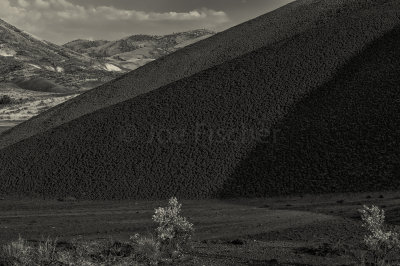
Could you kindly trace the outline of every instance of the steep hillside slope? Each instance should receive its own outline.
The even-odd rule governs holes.
[[[336,71],[365,49],[368,44],[377,39],[400,24],[400,4],[397,0],[389,1],[345,1],[342,9],[332,10],[328,8],[334,2],[326,1],[306,1],[307,5],[323,5],[328,12],[315,24],[302,33],[255,50],[247,54],[132,99],[94,112],[15,144],[0,151],[0,192],[4,194],[24,194],[51,197],[71,195],[76,197],[96,199],[103,198],[162,198],[174,195],[186,198],[201,198],[228,195],[248,180],[235,181],[235,173],[251,152],[293,108],[297,102],[304,100],[326,82],[334,78]],[[339,100],[333,98],[330,106],[344,107],[338,111],[347,120],[333,117],[332,124],[343,127],[330,127],[330,115],[321,121],[328,125],[326,135],[333,144],[341,148],[343,138],[330,138],[351,131],[352,122],[363,123],[347,116],[346,105]],[[381,53],[390,52],[387,59],[383,56],[373,57],[381,51],[374,50],[360,56],[366,60],[361,73],[386,88],[391,88],[393,79],[374,75],[376,63],[386,60],[398,64],[397,52],[384,48]],[[398,129],[382,122],[395,119],[392,114],[379,104],[380,100],[360,89],[349,88],[344,92],[350,94],[354,91],[366,99],[362,108],[357,110],[368,111],[369,107],[380,111],[381,116],[365,121],[383,121],[374,126],[392,136]],[[270,192],[269,181],[251,182],[240,195],[253,195],[262,188]],[[309,164],[280,165],[272,169],[289,168],[285,173],[297,173],[297,178],[302,178]],[[339,181],[326,178],[319,177],[330,190],[344,190],[349,181]],[[379,141],[364,153],[373,155],[380,143],[391,144],[377,135],[369,140]],[[285,189],[285,183],[280,182],[281,186],[274,187],[275,193],[294,193],[295,189]],[[385,180],[377,181],[384,188],[388,187],[391,172],[386,171]],[[388,148],[389,161],[384,166],[390,167],[397,154]],[[297,154],[286,154],[284,144],[281,150],[283,159],[287,155],[296,158]],[[348,140],[345,149],[350,150],[357,145]],[[397,98],[384,93],[384,99],[393,101]],[[386,74],[395,76],[397,66]],[[372,188],[370,184],[360,186],[359,190]],[[302,5],[293,5],[294,9],[304,10]],[[351,164],[367,161],[354,159]],[[290,176],[288,182],[299,183]],[[309,163],[307,157],[298,161]],[[330,99],[324,97],[324,103],[328,104]],[[352,84],[359,86],[364,87],[362,82]],[[248,167],[252,169],[257,164],[251,163]],[[321,192],[327,189],[318,189],[312,192]],[[367,169],[369,176],[375,171]],[[389,102],[388,108],[396,108]],[[336,168],[338,175],[341,168]],[[290,183],[288,187],[296,187]]]
[[[302,100],[293,108],[285,119],[273,127],[271,136],[262,141],[237,168],[235,173],[225,185],[222,196],[255,196],[259,197],[295,193],[305,193],[347,191],[374,191],[400,188],[400,31],[399,26],[372,44],[362,53],[343,66],[334,78]]]
[[[374,5],[379,6],[389,1],[377,0],[379,1],[355,0],[345,1],[339,0],[325,1],[307,0],[299,0],[277,10],[199,42],[184,48],[172,54],[150,63],[114,81],[99,87],[50,110],[0,135],[0,149],[26,138],[45,131],[61,124],[97,110],[137,96],[196,73],[262,47],[271,46],[271,50],[277,43],[290,39],[311,29],[316,29],[332,20],[338,21],[349,16],[359,10],[368,9],[369,14],[363,16],[378,16],[379,21],[374,24],[371,34],[366,33],[365,42],[375,37],[392,26],[391,15],[387,18],[381,18],[381,13],[374,13]],[[352,23],[363,24],[363,20],[354,17]],[[353,50],[349,50],[348,55],[362,47],[361,43]],[[338,29],[328,28],[331,32]],[[314,36],[310,36],[310,41],[314,40]],[[336,68],[336,64],[330,67]]]

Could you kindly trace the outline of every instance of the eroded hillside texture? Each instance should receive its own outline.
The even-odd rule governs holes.
[[[120,103],[93,112],[0,150],[0,192],[43,196],[48,197],[71,196],[94,199],[134,198],[139,199],[164,198],[174,195],[183,198],[205,198],[223,196],[262,196],[309,192],[317,193],[335,191],[386,189],[398,187],[400,183],[396,179],[398,171],[398,106],[399,43],[400,5],[399,1],[302,1],[290,6],[291,12],[305,12],[310,5],[321,7],[325,14],[313,19],[303,31],[264,45],[250,52],[192,75]],[[100,93],[108,88],[118,86],[121,92],[133,87],[128,81],[137,74],[132,72],[119,80],[99,89]],[[243,138],[224,138],[233,132],[233,137],[244,130],[252,132],[278,132],[272,140],[247,135]],[[253,21],[246,25],[260,36],[268,26],[252,28]],[[191,47],[201,47],[205,43],[201,42]],[[196,51],[182,49],[180,53]],[[217,36],[206,40],[222,38]]]

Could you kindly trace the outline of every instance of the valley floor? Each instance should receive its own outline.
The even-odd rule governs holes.
[[[183,213],[194,225],[195,230],[194,247],[189,253],[189,259],[182,264],[191,265],[355,265],[352,252],[358,250],[364,232],[360,225],[358,210],[365,204],[375,204],[386,210],[388,222],[396,225],[400,223],[400,192],[346,194],[258,199],[183,201]],[[6,242],[20,235],[30,241],[36,241],[48,236],[56,237],[60,240],[84,239],[91,240],[112,238],[124,241],[136,233],[152,232],[154,228],[151,218],[156,207],[166,205],[166,201],[61,201],[17,199],[5,198],[0,203],[0,242]]]

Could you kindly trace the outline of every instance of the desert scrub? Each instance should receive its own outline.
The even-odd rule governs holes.
[[[158,225],[156,232],[159,239],[163,248],[170,251],[172,253],[177,252],[181,252],[188,244],[191,239],[194,230],[192,224],[188,222],[186,218],[180,215],[182,205],[178,202],[177,198],[174,197],[169,200],[168,206],[163,208],[162,207],[155,209],[155,213],[153,216],[153,221],[157,223]]]
[[[130,238],[137,256],[138,261],[147,263],[153,265],[157,265],[160,261],[171,262],[182,258],[183,252],[189,245],[194,230],[193,225],[184,217],[180,215],[182,206],[174,196],[168,201],[168,206],[156,208],[152,219],[157,225],[154,235],[146,236],[142,236],[136,234]]]
[[[44,239],[40,242],[39,243],[36,249],[34,249],[36,257],[36,259],[39,263],[40,264],[47,264],[58,260],[57,245],[57,239],[52,239],[48,237],[48,238]]]
[[[133,244],[137,258],[138,261],[141,261],[146,262],[151,265],[157,265],[158,263],[161,259],[161,244],[159,240],[155,237],[153,236],[141,236],[138,234],[136,234],[130,238]]]
[[[20,237],[16,240],[4,245],[1,250],[1,257],[0,264],[3,265],[29,265],[33,260],[33,255],[34,253],[32,248],[27,242],[27,241]]]
[[[141,236],[137,234],[130,238],[130,242],[121,242],[110,239],[106,240],[102,240],[86,241],[82,239],[74,239],[69,243],[63,243],[59,242],[55,239],[47,238],[36,244],[31,244],[22,238],[4,245],[1,250],[0,259],[0,265],[100,265],[156,265],[161,262],[168,263],[181,262],[185,258],[182,253],[189,243],[193,233],[193,225],[180,215],[182,206],[175,197],[169,200],[168,206],[155,209],[153,220],[157,223],[157,227],[154,233],[148,236]]]
[[[57,243],[56,239],[53,240],[49,238],[43,240],[36,245],[29,244],[26,240],[20,237],[18,239],[7,244],[2,247],[0,265],[48,265],[58,261]]]
[[[367,234],[364,237],[364,243],[367,249],[366,261],[372,263],[372,265],[398,265],[393,263],[393,256],[398,255],[400,248],[400,244],[399,233],[393,230],[390,230],[386,224],[385,226],[385,211],[376,206],[373,205],[370,207],[364,205],[363,209],[359,210],[361,216],[362,222],[362,226],[367,230]]]
[[[74,240],[66,246],[58,245],[57,240],[53,240],[49,238],[43,240],[36,245],[30,244],[21,237],[17,240],[9,243],[3,246],[0,256],[0,265],[11,266],[23,266],[60,265],[75,265],[79,266],[98,265],[148,265],[151,261],[144,261],[144,264],[137,264],[138,255],[134,251],[134,247],[128,243],[123,243],[116,241],[94,241]]]

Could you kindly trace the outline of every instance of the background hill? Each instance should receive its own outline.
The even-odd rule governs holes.
[[[70,195],[80,198],[100,199],[131,198],[163,198],[175,195],[185,198],[200,198],[224,196],[247,196],[268,195],[272,190],[276,195],[309,191],[316,192],[383,189],[396,188],[399,184],[393,181],[397,176],[398,154],[397,143],[398,121],[396,117],[398,93],[395,89],[399,70],[398,53],[395,48],[399,44],[400,5],[399,1],[302,1],[282,10],[290,10],[293,18],[297,11],[308,15],[307,10],[325,10],[310,23],[303,31],[256,49],[251,52],[129,100],[94,112],[0,150],[0,192],[58,197]],[[268,137],[275,128],[282,128],[275,142],[268,146]],[[244,25],[262,32],[259,19]],[[242,175],[246,170],[258,174],[253,177]],[[113,87],[116,83],[110,83],[102,88]],[[236,28],[216,37],[225,36]],[[272,157],[264,157],[275,150]],[[291,148],[291,137],[296,139]],[[134,71],[124,78],[136,75]],[[330,165],[324,164],[326,157]]]
[[[118,76],[114,73],[108,71],[107,62],[97,60],[51,43],[37,38],[9,24],[0,19],[0,73],[1,75],[0,82],[12,82],[16,79],[27,80],[33,77],[38,77],[52,81],[61,86],[67,87],[78,91],[85,87],[87,80],[95,78],[100,84]]]
[[[23,123],[0,135],[0,149],[34,135],[40,133],[94,111],[121,102],[163,86],[211,67],[218,65],[259,48],[268,46],[272,47],[278,43],[292,38],[313,28],[317,28],[328,20],[349,16],[356,9],[364,6],[369,8],[374,5],[382,4],[382,1],[351,0],[346,4],[341,1],[321,1],[299,0],[260,17],[242,24],[186,47],[140,68],[109,83],[87,92],[69,101]],[[384,24],[382,29],[380,25],[375,25],[379,30],[385,30],[386,21],[382,19]],[[362,23],[357,19],[354,23]],[[372,33],[371,38],[376,35]]]
[[[91,89],[118,77],[129,70],[134,69],[168,53],[172,52],[184,46],[209,36],[212,32],[204,30],[199,30],[166,36],[132,36],[115,42],[105,41],[88,41],[80,40],[74,41],[62,47],[37,38],[5,22],[0,19],[0,86],[0,97],[7,96],[13,99],[12,103],[7,105],[0,104],[0,114],[1,122],[12,126],[30,118],[87,90]],[[90,52],[86,50],[90,48],[97,49]],[[25,92],[18,89],[30,90]],[[106,57],[113,54],[115,57]],[[35,94],[30,91],[40,92]]]
[[[173,51],[176,46],[184,47],[186,45],[199,39],[207,38],[215,34],[215,32],[204,29],[190,31],[170,34],[165,36],[151,35],[132,35],[115,41],[97,40],[93,41],[89,40],[75,40],[63,45],[65,47],[80,53],[89,55],[92,57],[111,57],[122,53],[131,52],[146,47],[151,48],[153,55],[165,55]]]
[[[13,100],[8,104],[0,103],[1,132],[6,127],[13,126],[77,95],[83,91],[90,89],[115,78],[122,74],[125,70],[121,65],[121,68],[105,60],[94,59],[90,57],[56,45],[33,36],[5,22],[0,19],[0,97],[9,97]]]
[[[88,55],[95,58],[106,58],[111,61],[115,61],[116,64],[121,65],[132,70],[137,68],[151,61],[159,58],[186,46],[211,36],[215,34],[215,32],[203,29],[201,30],[196,30],[171,34],[163,36],[139,35],[134,35],[115,41],[107,41],[101,40],[97,41],[81,40],[76,40],[68,43],[63,46],[80,53]]]

